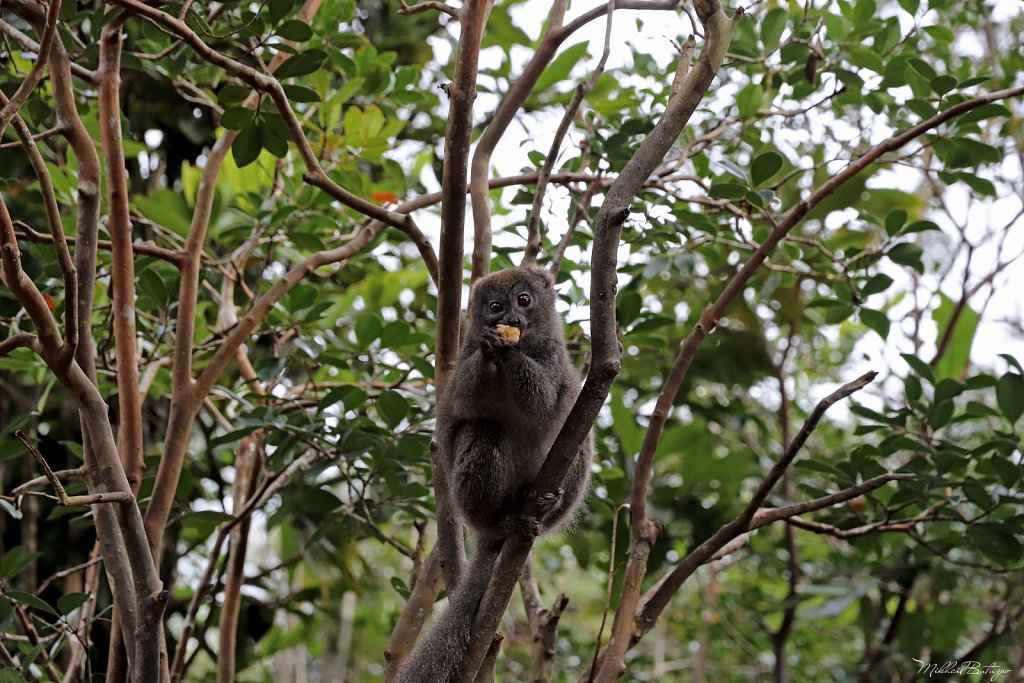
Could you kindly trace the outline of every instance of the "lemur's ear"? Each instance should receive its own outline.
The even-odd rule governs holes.
[[[536,266],[530,266],[527,268],[529,272],[541,279],[545,289],[550,288],[554,285],[554,278],[546,269]]]

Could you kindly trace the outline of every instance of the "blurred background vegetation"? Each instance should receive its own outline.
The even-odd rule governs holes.
[[[911,681],[923,662],[969,659],[1013,670],[1000,680],[1024,680],[1024,498],[1020,441],[1024,396],[1019,254],[1024,247],[1024,110],[1019,99],[993,103],[947,123],[843,185],[780,245],[700,350],[660,443],[650,492],[651,516],[666,526],[649,564],[651,581],[737,513],[818,398],[869,367],[883,376],[820,424],[773,503],[819,497],[889,470],[918,476],[809,517],[806,527],[775,525],[755,533],[747,546],[698,572],[630,658],[625,680]],[[186,681],[212,680],[224,559],[215,561],[206,596],[189,611],[222,526],[238,512],[235,462],[241,449],[254,447],[262,469],[256,486],[272,488],[252,513],[237,641],[238,681],[374,681],[383,677],[383,654],[412,582],[413,557],[435,538],[428,446],[432,434],[435,288],[417,250],[396,230],[386,229],[356,256],[319,271],[284,296],[244,348],[259,380],[247,381],[232,364],[220,378],[194,426],[159,569],[172,594],[166,617],[172,655],[187,619],[196,625],[186,651]],[[571,599],[559,633],[555,681],[575,680],[592,658],[610,573],[627,559],[629,482],[651,408],[682,338],[783,212],[868,147],[972,95],[1022,84],[1024,16],[1020,3],[931,0],[769,0],[748,6],[717,82],[662,168],[642,192],[625,227],[619,263],[622,370],[599,422],[593,492],[577,528],[537,546],[534,565],[546,605],[561,591]],[[195,364],[200,371],[224,337],[223,309],[244,310],[305,255],[343,243],[366,220],[304,182],[294,146],[274,108],[244,109],[245,87],[142,18],[127,21],[121,95],[136,243],[181,250],[207,153],[224,130],[240,130],[217,183],[195,329]],[[167,3],[211,45],[259,69],[277,50],[295,53],[278,72],[315,152],[333,180],[358,195],[388,205],[438,190],[448,101],[438,86],[450,80],[457,25],[436,11],[402,16],[393,2],[326,2],[307,25],[292,0],[259,3]],[[678,45],[691,30],[685,1],[676,11],[617,12],[613,58],[574,122],[556,169],[581,174],[553,184],[542,217],[546,256],[572,227],[557,286],[574,361],[586,364],[590,226],[606,177],[614,177],[665,108]],[[91,514],[37,497],[0,499],[0,640],[25,666],[0,673],[0,681],[46,680],[45,659],[64,669],[88,595],[95,599],[87,656],[68,680],[104,680],[111,600],[105,582],[87,584],[95,537]],[[82,438],[73,406],[42,361],[22,348],[0,359],[0,491],[5,493],[40,473],[12,432],[29,432],[54,470],[80,465]],[[138,497],[149,497],[167,424],[180,271],[171,260],[136,254],[137,318],[147,472]],[[493,162],[495,178],[539,169],[562,109],[599,57],[603,19],[560,48]],[[545,2],[497,1],[486,27],[476,118],[478,134],[539,40]],[[24,235],[48,232],[36,176],[9,126],[0,149],[0,191]],[[493,270],[519,261],[532,185],[491,191],[496,228]],[[80,2],[64,5],[58,35],[78,66],[95,70],[105,5]],[[118,400],[110,325],[109,252],[100,249],[95,306],[100,388],[115,416]],[[60,135],[39,140],[70,236],[78,197],[77,163]],[[0,87],[11,96],[35,57],[8,29],[39,39],[30,25],[4,6]],[[529,631],[516,598],[506,618],[498,680],[525,680],[529,667]],[[27,238],[21,244],[26,271],[60,311],[63,290],[52,244]],[[34,134],[55,126],[52,92],[44,80],[20,112]],[[18,301],[0,286],[0,340],[30,326]],[[95,84],[76,80],[76,104],[97,145],[100,138]],[[429,235],[436,238],[436,205],[415,214]],[[20,613],[43,638],[34,648]],[[571,3],[570,17],[599,3]],[[621,571],[611,576],[612,606]]]

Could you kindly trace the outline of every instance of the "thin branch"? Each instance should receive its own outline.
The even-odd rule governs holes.
[[[592,260],[591,300],[592,363],[584,386],[533,484],[533,488],[541,494],[557,491],[586,438],[620,370],[620,354],[615,313],[615,295],[617,288],[617,252],[623,224],[628,216],[631,203],[675,142],[717,74],[740,12],[731,19],[725,16],[716,2],[711,7],[698,2],[709,37],[700,58],[688,76],[686,94],[678,99],[678,108],[666,111],[651,133],[624,168],[610,189],[598,214]],[[495,631],[532,544],[529,539],[514,535],[506,541],[494,569],[494,577],[483,599],[475,621],[469,650],[462,665],[472,671],[482,659],[487,642]],[[534,501],[524,507],[523,514],[536,516],[542,514]],[[644,533],[657,534],[653,524]],[[635,547],[632,556],[644,551]],[[644,572],[635,575],[638,584]]]
[[[417,638],[430,614],[432,607],[443,584],[440,545],[435,545],[412,588],[410,595],[395,627],[391,634],[385,655],[385,681],[392,681],[397,674],[400,665],[414,649]]]
[[[134,253],[162,260],[180,267],[183,257],[181,252],[170,250],[148,243],[138,243],[134,242],[130,245]],[[16,233],[18,237],[28,242],[49,244],[53,244],[53,236],[38,232],[22,221],[15,221]],[[99,249],[112,250],[112,241],[104,240],[97,240],[96,245]],[[67,236],[66,240],[69,245],[76,245],[77,236]]]
[[[11,496],[16,497],[38,488],[42,487],[50,483],[50,478],[44,475],[41,475],[19,485],[10,492]],[[75,469],[59,470],[51,473],[60,481],[85,481],[88,475],[86,468],[73,468]]]
[[[565,254],[572,241],[575,230],[578,224],[586,218],[592,199],[602,182],[600,175],[589,183],[582,197],[577,204],[567,227],[566,231],[552,256],[549,266],[549,273],[556,278],[561,269]]]
[[[563,25],[566,0],[555,0],[549,14],[546,31],[526,66],[514,81],[491,117],[489,125],[480,137],[473,155],[470,188],[474,225],[474,242],[472,260],[472,278],[474,282],[488,273],[491,247],[490,205],[487,191],[491,157],[498,143],[522,106],[529,97],[541,75],[554,56],[559,46],[576,31],[609,11],[609,4],[604,4],[589,11],[567,24]],[[678,0],[617,0],[614,6],[618,9],[655,10],[669,10],[678,6]]]
[[[8,102],[5,96],[2,101],[3,106],[0,110],[0,138],[7,124],[19,111],[42,78],[46,69],[49,54],[54,40],[61,2],[51,1],[47,10],[36,59],[28,74],[24,77],[21,83]]]
[[[65,133],[63,126],[58,125],[36,134],[32,135],[31,138],[34,142],[37,142]],[[13,141],[1,144],[0,145],[0,151],[15,149],[22,147],[24,143],[20,141]]]
[[[56,494],[56,498],[62,506],[89,505],[104,503],[123,503],[135,501],[132,495],[117,491],[80,496],[68,496],[58,476],[53,472],[40,452],[28,439],[24,432],[20,430],[16,430],[13,435],[22,442],[26,449],[36,461],[44,473],[45,478],[53,488]]]
[[[417,14],[432,10],[435,10],[448,15],[454,19],[459,21],[459,10],[456,8],[435,0],[427,0],[411,6],[406,3],[405,0],[398,0],[399,7],[398,13],[404,15],[410,15]]]
[[[59,673],[54,665],[49,653],[33,624],[24,606],[20,604],[14,605],[14,612],[21,627],[33,648],[34,655],[32,661],[36,658],[39,658],[46,673],[51,681],[61,681],[63,677]]]
[[[815,500],[768,510],[759,510],[762,504],[795,458],[827,409],[840,400],[863,388],[874,378],[876,373],[870,372],[846,384],[819,401],[787,449],[765,476],[743,510],[735,519],[719,528],[712,536],[689,553],[646,594],[641,602],[635,619],[634,632],[630,634],[631,647],[652,627],[672,596],[697,568],[704,564],[728,543],[742,534],[780,519],[793,516],[848,500],[893,480],[900,480],[913,477],[903,474],[883,475],[841,492]]]
[[[15,334],[0,342],[0,357],[6,356],[15,349],[20,348],[30,348],[38,353],[39,349],[39,340],[35,335],[27,332],[21,332]]]
[[[75,265],[72,259],[61,221],[59,208],[48,168],[27,126],[19,115],[14,115],[12,122],[39,182],[44,209],[63,278],[65,289],[65,329],[66,343],[60,351],[60,362],[63,366],[70,361],[76,351],[78,343],[77,301],[78,279]],[[7,102],[6,96],[0,91],[0,103]]]
[[[40,45],[31,38],[4,20],[0,19],[0,32],[4,33],[12,38],[24,49],[29,52],[40,54]],[[95,72],[87,69],[78,64],[70,64],[71,72],[77,77],[94,86],[98,84],[98,78]]]
[[[562,117],[539,175],[528,223],[527,243],[521,265],[534,265],[540,251],[542,239],[539,228],[540,220],[540,213],[548,183],[556,162],[564,138],[583,100],[592,89],[603,72],[609,55],[615,5],[615,0],[608,0],[606,26],[603,53],[590,79],[578,85],[571,100]]]
[[[438,288],[436,317],[435,366],[437,394],[442,395],[459,353],[467,174],[480,48],[484,27],[490,11],[490,0],[470,0],[465,6],[455,64],[455,70],[449,92],[451,102],[445,136],[444,169],[442,180],[442,224],[439,248]],[[466,565],[461,527],[449,502],[443,466],[432,449],[431,457],[438,523],[438,543],[442,552],[441,566],[447,589],[453,591]]]

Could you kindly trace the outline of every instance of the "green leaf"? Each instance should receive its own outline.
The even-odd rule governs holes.
[[[295,20],[290,20],[277,27],[276,32],[282,38],[296,42],[304,42],[313,37],[314,33],[312,28],[307,24],[301,21]]]
[[[885,229],[888,236],[893,237],[898,234],[905,224],[908,217],[907,213],[904,209],[896,208],[887,215],[885,221]]]
[[[940,304],[931,315],[937,326],[942,354],[935,366],[936,377],[944,377],[959,378],[969,364],[970,352],[980,318],[978,314],[966,304],[960,305],[956,304],[944,294],[940,292]]]
[[[328,55],[324,50],[318,49],[313,49],[301,53],[289,59],[275,71],[274,75],[279,79],[284,79],[292,77],[303,76],[311,73],[320,69]]]
[[[970,111],[955,119],[956,124],[959,126],[970,124],[991,118],[1002,117],[1011,117],[1012,113],[1005,105],[994,103],[990,103],[978,107]]]
[[[271,24],[276,24],[289,14],[294,4],[294,0],[269,0],[268,7],[268,18]]]
[[[997,354],[1004,359],[1008,364],[1016,369],[1018,373],[1024,375],[1024,366],[1013,356],[1009,354],[1005,353]]]
[[[886,340],[889,334],[890,328],[890,322],[887,316],[883,312],[867,308],[861,307],[859,313],[861,321],[867,326],[879,334],[882,339]]]
[[[134,196],[133,202],[138,210],[148,219],[182,236],[187,235],[191,222],[191,216],[192,212],[181,192],[176,192],[162,187],[147,196]]]
[[[763,183],[777,174],[782,167],[784,161],[782,155],[777,152],[771,151],[760,154],[755,157],[751,166],[751,180],[755,186]]]
[[[946,94],[954,89],[958,84],[957,78],[947,75],[941,75],[931,79],[930,83],[932,90],[941,96]]]
[[[277,158],[282,158],[286,156],[288,151],[288,137],[282,120],[276,115],[270,115],[261,119],[258,123],[260,141],[265,149]]]
[[[922,248],[913,243],[900,243],[891,247],[886,255],[894,262],[898,264],[911,267],[918,272],[922,273],[924,269],[923,264],[921,259],[923,252]]]
[[[994,184],[989,180],[970,173],[958,173],[959,179],[969,186],[973,190],[980,195],[984,196],[995,197],[997,192]]]
[[[921,397],[923,393],[921,382],[915,375],[908,375],[904,382],[904,392],[908,400],[912,402],[918,401]]]
[[[746,84],[736,96],[736,102],[739,114],[743,119],[748,120],[756,117],[758,111],[762,104],[764,93],[762,86],[751,83]]]
[[[58,616],[57,612],[45,601],[34,595],[20,591],[8,590],[3,593],[5,597],[33,608],[53,615]]]
[[[900,6],[911,15],[916,15],[920,4],[920,0],[899,0]]]
[[[383,329],[380,335],[381,343],[383,347],[393,349],[402,345],[410,336],[412,331],[409,323],[401,320],[389,322]]]
[[[708,193],[711,198],[722,199],[737,199],[744,196],[748,189],[742,185],[734,183],[718,183],[711,186]]]
[[[998,405],[1003,414],[1008,418],[1011,424],[1016,422],[1024,412],[1024,378],[1019,374],[1008,372],[998,379],[996,390],[996,396]]]
[[[247,166],[255,161],[262,150],[262,145],[259,126],[255,125],[251,125],[240,131],[238,135],[232,143],[232,154],[236,165],[240,168]]]
[[[89,593],[84,593],[78,592],[65,594],[58,598],[57,603],[57,607],[60,613],[64,615],[68,615],[76,609],[84,604],[89,598]]]
[[[772,51],[778,46],[788,18],[788,11],[782,8],[776,8],[767,12],[762,20],[761,27],[761,41],[766,51]]]
[[[383,324],[377,315],[366,313],[359,317],[355,325],[356,341],[362,347],[367,347],[380,335],[383,328]]]
[[[239,104],[253,91],[249,86],[230,84],[221,88],[217,93],[217,100],[225,109],[232,105]]]
[[[901,356],[908,364],[915,373],[920,377],[927,380],[934,385],[935,383],[935,376],[933,370],[929,365],[915,355],[904,353]]]
[[[889,288],[894,282],[890,276],[883,274],[876,274],[869,279],[861,288],[861,295],[865,297],[882,292]]]
[[[400,577],[393,576],[390,580],[392,586],[396,591],[404,600],[408,600],[411,594],[411,592],[407,585],[402,581]]]
[[[929,82],[938,75],[932,66],[925,61],[919,58],[908,59],[908,63],[915,72],[929,81]]]
[[[320,101],[320,97],[318,93],[308,86],[293,84],[287,84],[282,86],[289,100],[299,103],[311,103]]]
[[[225,110],[220,119],[220,125],[229,130],[241,130],[252,123],[256,113],[254,110],[239,106],[234,106]]]
[[[38,558],[41,557],[42,553],[36,552],[32,553],[28,553],[24,547],[19,545],[14,547],[7,551],[0,563],[0,577],[6,580],[11,580]]]
[[[567,80],[573,68],[582,61],[587,54],[589,42],[581,42],[568,47],[552,61],[539,78],[532,92],[539,93],[543,92],[552,86]]]
[[[954,34],[950,29],[943,26],[928,26],[923,28],[923,31],[933,38],[939,43],[947,45],[953,42],[954,38]]]
[[[6,668],[4,669],[0,669],[0,683],[24,683],[25,680],[21,672],[13,668]],[[75,2],[70,4],[74,6]],[[63,8],[60,12],[63,13]]]
[[[948,424],[952,418],[956,407],[952,401],[945,401],[940,403],[936,403],[931,410],[929,418],[929,423],[932,429],[936,430],[940,429]]]
[[[392,390],[383,390],[378,399],[377,406],[381,415],[389,427],[394,428],[406,417],[409,409],[409,404],[406,398],[397,392]]]
[[[935,402],[938,403],[958,396],[963,392],[965,388],[964,384],[956,380],[947,377],[940,380],[936,386],[935,393]]]
[[[860,68],[864,68],[879,74],[885,73],[885,64],[880,56],[872,50],[860,47],[850,47],[847,52],[850,63],[855,66]]]

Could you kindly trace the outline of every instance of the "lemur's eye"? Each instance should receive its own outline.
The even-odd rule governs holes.
[[[518,297],[517,302],[520,307],[525,307],[529,306],[532,300],[529,294],[525,293],[521,293]]]
[[[495,314],[503,312],[503,307],[499,302],[495,301],[491,301],[488,305],[490,312]]]

